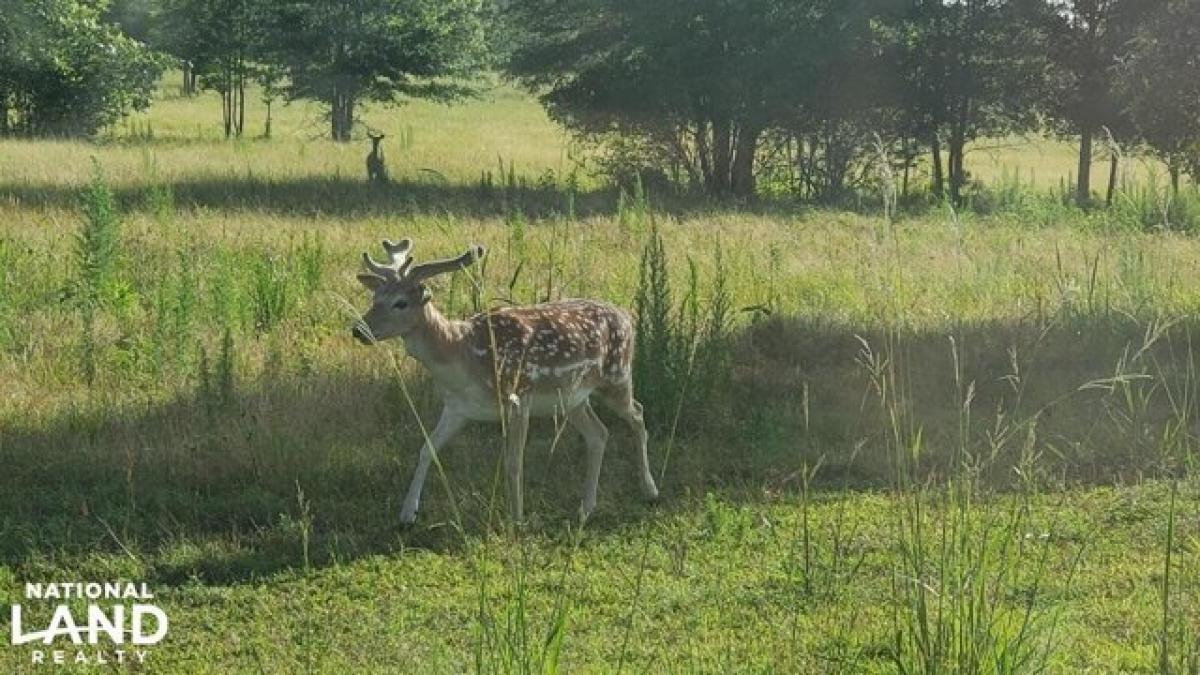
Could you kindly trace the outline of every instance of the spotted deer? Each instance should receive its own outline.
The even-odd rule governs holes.
[[[648,499],[657,499],[658,491],[650,471],[642,406],[633,396],[632,373],[635,333],[629,314],[605,302],[579,299],[489,310],[461,321],[448,319],[433,305],[425,280],[470,266],[485,255],[484,248],[475,244],[458,257],[413,265],[411,239],[382,242],[389,261],[380,265],[365,251],[362,258],[367,271],[357,278],[373,295],[371,307],[352,328],[352,335],[365,345],[396,337],[402,338],[407,352],[428,370],[444,402],[441,417],[423,445],[399,518],[405,523],[414,522],[429,467],[435,456],[469,421],[502,422],[506,437],[505,460],[510,511],[515,522],[523,518],[523,457],[530,418],[561,415],[583,436],[587,449],[587,465],[580,514],[585,518],[593,511],[608,432],[591,405],[593,396],[628,424],[636,442],[643,492]]]
[[[386,183],[388,179],[387,171],[381,146],[381,142],[386,136],[382,134],[367,133],[372,143],[372,149],[366,159],[366,165],[369,181],[377,183]]]

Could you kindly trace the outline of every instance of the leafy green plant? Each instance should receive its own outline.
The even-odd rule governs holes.
[[[74,267],[76,274],[72,291],[82,316],[82,333],[80,341],[80,353],[82,374],[87,384],[92,385],[97,375],[98,347],[95,332],[96,314],[103,307],[112,303],[120,292],[117,278],[120,248],[120,222],[115,199],[106,182],[101,167],[96,162],[91,180],[82,193],[81,202],[84,219],[74,241]]]
[[[689,259],[687,285],[682,298],[677,306],[672,291],[665,244],[653,221],[639,267],[639,279],[635,300],[637,338],[634,371],[635,387],[646,409],[647,423],[661,431],[673,420],[676,409],[681,409],[686,421],[696,422],[700,413],[731,376],[728,358],[732,312],[723,256],[718,245],[711,294],[705,303],[697,263]]]

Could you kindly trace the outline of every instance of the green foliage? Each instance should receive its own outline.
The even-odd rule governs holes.
[[[40,136],[61,135],[91,135],[130,111],[147,107],[163,65],[161,57],[139,42],[121,33],[116,27],[103,23],[100,11],[104,4],[69,0],[4,0],[0,5],[4,22],[0,29],[0,135],[16,133]]]
[[[1132,42],[1132,54],[1122,63],[1121,84],[1123,99],[1130,110],[1139,133],[1149,146],[1166,161],[1170,169],[1173,190],[1178,191],[1180,171],[1187,170],[1195,177],[1200,176],[1200,41],[1196,38],[1200,27],[1200,3],[1189,0],[1168,0],[1161,11],[1154,12],[1149,20],[1142,25]]]

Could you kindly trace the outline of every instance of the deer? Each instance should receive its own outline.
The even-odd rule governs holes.
[[[388,181],[387,171],[381,146],[381,142],[385,138],[385,134],[376,134],[368,132],[368,137],[372,143],[372,149],[366,158],[366,164],[368,177],[369,181],[382,184]]]
[[[586,472],[579,515],[584,521],[595,509],[602,462],[609,433],[591,404],[593,397],[626,423],[634,435],[643,494],[650,501],[658,499],[658,490],[649,467],[648,438],[641,404],[634,396],[632,372],[636,330],[629,313],[609,303],[585,299],[571,299],[526,306],[501,307],[478,313],[464,320],[449,320],[433,304],[427,280],[466,268],[486,256],[483,246],[472,245],[458,257],[413,264],[411,238],[398,241],[383,240],[387,263],[377,263],[367,251],[361,255],[365,270],[356,278],[372,295],[371,306],[352,327],[352,336],[367,346],[396,337],[403,341],[406,352],[428,371],[443,403],[440,418],[423,443],[400,513],[401,524],[414,523],[430,464],[445,445],[469,422],[500,422],[505,439],[504,460],[510,516],[515,524],[523,521],[523,478],[524,456],[530,419],[561,416],[582,436],[586,447]]]

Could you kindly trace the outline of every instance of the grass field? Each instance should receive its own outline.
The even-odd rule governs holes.
[[[97,143],[0,141],[0,602],[23,602],[24,582],[146,580],[171,620],[171,632],[140,669],[149,672],[1034,672],[1200,672],[1200,483],[1196,479],[1200,241],[1186,233],[1121,226],[1109,213],[1084,213],[1029,193],[1056,187],[1073,166],[1070,146],[1053,140],[1005,141],[969,157],[982,181],[1033,177],[989,214],[928,209],[894,218],[768,203],[740,209],[670,197],[622,195],[574,169],[579,152],[528,97],[503,87],[470,104],[366,110],[365,121],[390,135],[384,146],[394,184],[365,183],[366,142],[340,146],[325,140],[315,107],[276,106],[273,139],[221,140],[217,98],[180,99],[166,85],[161,102]],[[417,257],[450,255],[477,241],[491,252],[478,275],[441,279],[434,300],[451,316],[485,305],[585,295],[633,307],[644,246],[656,232],[664,239],[675,326],[727,302],[712,362],[676,346],[674,380],[638,383],[649,411],[660,503],[640,501],[629,435],[613,423],[597,513],[582,527],[574,518],[583,474],[582,442],[548,422],[535,425],[526,456],[526,525],[505,523],[497,429],[471,428],[444,453],[444,474],[431,476],[417,526],[400,529],[397,513],[423,434],[439,410],[427,378],[396,344],[366,349],[349,338],[349,326],[367,299],[354,280],[359,254],[385,237],[413,236]],[[30,648],[4,646],[2,671],[30,671]],[[91,230],[93,246],[80,246],[87,218],[107,223],[109,195],[119,226]],[[257,104],[246,127],[262,124]]]

